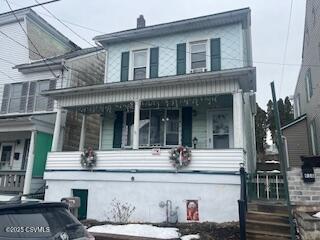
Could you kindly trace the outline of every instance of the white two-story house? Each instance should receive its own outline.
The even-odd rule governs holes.
[[[211,221],[220,222],[238,219],[237,201],[239,198],[240,186],[239,167],[243,163],[248,171],[255,171],[255,140],[254,127],[256,76],[256,71],[252,64],[252,56],[249,8],[151,26],[146,26],[142,15],[137,19],[137,28],[98,36],[93,39],[106,49],[106,59],[104,83],[94,85],[45,91],[43,95],[55,99],[58,107],[53,142],[54,148],[48,155],[44,177],[47,185],[45,199],[51,201],[59,201],[62,197],[79,196],[82,201],[78,217],[102,220],[112,219],[112,203],[116,201],[122,204],[126,203],[135,208],[129,221],[162,222],[168,219],[166,213],[172,202],[172,216],[177,217],[179,222],[196,221]],[[63,151],[59,148],[61,113],[66,110],[81,113],[83,117],[79,146],[80,151]],[[81,163],[88,162],[86,156],[81,158],[82,150],[91,149],[87,139],[91,129],[86,119],[93,114],[98,117],[100,123],[99,148],[94,150],[93,155],[96,162],[90,168]],[[180,150],[174,151],[178,146],[183,146]]]
[[[11,13],[5,13],[0,15],[0,133],[0,196],[3,195],[5,200],[20,193],[28,194],[37,192],[36,198],[43,195],[45,184],[43,177],[48,151],[51,151],[53,134],[57,110],[55,101],[51,98],[43,97],[40,93],[45,90],[71,86],[77,86],[85,84],[103,82],[105,57],[104,51],[101,47],[81,49],[29,8],[25,8]],[[61,130],[61,136],[64,140],[61,149],[68,150],[78,150],[81,121],[80,116],[65,111],[62,115]],[[94,137],[87,141],[92,145],[98,145],[98,138]],[[99,130],[99,121],[94,128]],[[89,69],[94,64],[94,71]]]

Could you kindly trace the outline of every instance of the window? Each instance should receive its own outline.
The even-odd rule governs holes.
[[[308,69],[305,76],[306,92],[307,97],[307,101],[311,101],[310,100],[313,94],[313,90],[312,81],[311,71],[312,70]]]
[[[317,141],[316,126],[315,121],[312,121],[310,125],[310,131],[311,143],[311,147],[312,153],[313,155],[317,155]]]
[[[9,113],[18,112],[20,111],[21,97],[22,93],[22,83],[17,83],[19,84],[12,84],[10,91],[10,96],[9,107],[8,111]]]
[[[230,136],[231,126],[230,128],[231,122],[231,118],[230,113],[226,111],[223,111],[219,112],[217,111],[212,113],[212,120],[211,118],[212,124],[212,139],[213,137],[212,147],[215,149],[227,149],[229,148]]]
[[[49,85],[50,81],[48,80],[44,80],[46,81],[39,81],[36,87],[36,92],[35,99],[36,97],[35,106],[35,111],[43,111],[47,110],[48,102],[48,98],[41,95],[41,92],[47,90],[49,90]]]
[[[300,94],[296,95],[294,103],[295,104],[294,108],[295,112],[295,118],[299,117],[301,115],[301,111],[300,98]]]
[[[12,144],[8,145],[10,144],[4,144],[2,145],[1,156],[1,163],[10,163],[13,153],[13,146]]]
[[[133,79],[136,80],[140,79],[144,79],[146,78],[147,60],[147,50],[141,50],[137,51],[134,51],[133,54]]]
[[[191,55],[191,69],[197,69],[206,68],[206,50],[207,46],[206,45],[206,41],[203,41],[199,42],[191,43],[190,49]]]
[[[56,80],[43,80],[39,81],[35,81],[19,83],[9,84],[5,84],[3,92],[2,102],[1,107],[1,114],[14,113],[21,113],[39,111],[48,111],[53,109],[53,99],[49,99],[41,95],[42,91],[43,91],[55,88],[56,84]]]
[[[149,110],[141,110],[140,114],[139,145],[142,146],[168,146],[179,145],[179,127],[180,111],[175,109],[176,110],[154,109]],[[133,113],[127,113],[127,124],[127,146],[131,146],[133,140],[132,136],[133,132]]]

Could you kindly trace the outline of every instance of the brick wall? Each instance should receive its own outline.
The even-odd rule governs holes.
[[[314,168],[315,173],[316,175],[316,179],[314,183],[304,183],[303,180],[302,175],[301,168],[291,168],[293,169],[287,172],[287,173],[290,197],[292,204],[296,205],[305,204],[320,204],[320,168]]]

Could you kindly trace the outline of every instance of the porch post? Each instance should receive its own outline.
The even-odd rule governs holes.
[[[244,139],[244,134],[243,127],[244,129],[243,122],[243,95],[241,90],[238,91],[233,93],[233,119],[234,139],[234,148],[242,148],[245,146],[243,145]]]
[[[140,105],[141,101],[139,100],[135,100],[134,117],[134,121],[133,138],[133,149],[139,149],[139,131],[140,113]]]
[[[52,152],[58,151],[58,145],[60,137],[61,127],[62,111],[61,107],[58,106],[57,108],[56,119],[55,124],[53,137],[51,151],[54,151]]]
[[[100,115],[100,122],[99,137],[99,149],[100,151],[102,147],[102,143],[103,129],[103,123],[104,119],[103,115]]]
[[[86,129],[86,114],[83,114],[82,123],[81,129],[80,140],[79,147],[79,151],[83,151],[84,150],[86,130],[85,127]]]
[[[24,183],[23,194],[29,194],[30,192],[31,187],[32,175],[34,160],[34,152],[35,142],[36,132],[34,129],[31,133],[30,143],[28,155],[27,166],[26,170]]]

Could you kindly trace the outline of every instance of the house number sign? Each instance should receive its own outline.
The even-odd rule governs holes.
[[[305,183],[311,183],[315,182],[315,175],[313,167],[309,165],[304,164],[301,168],[302,170],[303,179]]]

